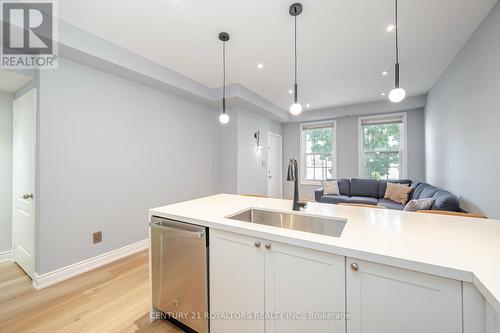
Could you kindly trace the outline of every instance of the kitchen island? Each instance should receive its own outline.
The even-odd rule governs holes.
[[[305,211],[295,212],[291,211],[292,201],[222,194],[151,209],[149,215],[207,227],[209,231],[209,275],[210,325],[212,333],[239,332],[356,332],[406,332],[500,333],[500,225],[500,221],[314,203],[309,203]],[[346,223],[339,237],[328,236],[238,220],[229,218],[250,209],[305,215],[330,217]]]

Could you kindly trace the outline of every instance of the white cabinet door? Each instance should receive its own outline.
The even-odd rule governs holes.
[[[462,286],[463,294],[463,315],[464,333],[500,333],[500,316],[486,300],[475,286],[470,283],[463,282]]]
[[[486,303],[486,333],[500,333],[500,314],[496,313],[492,306],[490,304]]]
[[[347,258],[346,267],[347,312],[349,317],[347,321],[347,333],[462,333],[462,321],[461,282],[383,265]],[[355,264],[354,270],[350,267]]]
[[[209,260],[210,270],[210,308],[211,316],[210,325],[212,333],[265,333],[265,320],[239,318],[237,316],[244,313],[264,312],[265,270],[264,246],[262,240],[231,233],[210,229],[210,256]]]
[[[266,244],[271,246],[266,252],[266,311],[277,316],[288,315],[287,317],[266,321],[266,333],[302,333],[306,332],[323,333],[345,333],[345,261],[344,257],[273,242]],[[308,315],[316,315],[312,318]]]

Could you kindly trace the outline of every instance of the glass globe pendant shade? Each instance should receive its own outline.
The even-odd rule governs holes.
[[[302,111],[302,105],[299,103],[295,103],[290,106],[290,113],[293,115],[299,115]]]
[[[394,103],[398,103],[404,100],[406,96],[406,92],[405,89],[401,88],[396,88],[392,90],[391,90],[389,94],[389,100]]]
[[[219,117],[219,119],[220,123],[225,124],[227,124],[228,123],[230,118],[228,117],[230,116],[225,113],[221,113]]]

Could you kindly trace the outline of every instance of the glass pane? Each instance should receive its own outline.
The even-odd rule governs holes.
[[[332,154],[333,127],[328,128],[308,129],[305,130],[305,145],[306,145],[305,149],[307,154],[312,153],[319,153]]]
[[[314,166],[314,162],[315,158],[314,155],[306,155],[306,167],[312,167]]]
[[[366,178],[379,179],[399,179],[400,175],[400,162],[399,153],[389,152],[365,152],[364,157],[364,175]]]
[[[315,180],[322,180],[324,179],[323,174],[323,168],[315,168],[314,170],[314,174]]]
[[[322,167],[324,164],[325,163],[324,158],[322,154],[316,154],[315,156],[314,154],[315,166],[318,167]]]
[[[314,168],[306,168],[306,172],[305,179],[308,180],[314,180]]]
[[[401,123],[389,123],[383,124],[371,124],[363,125],[363,145],[364,151],[372,152],[375,151],[399,151],[400,143]]]

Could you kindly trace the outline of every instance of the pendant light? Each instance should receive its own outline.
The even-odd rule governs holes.
[[[302,111],[302,105],[298,101],[298,94],[297,87],[298,89],[297,80],[297,16],[301,14],[303,8],[301,3],[295,3],[289,6],[289,14],[294,17],[294,91],[293,89],[294,97],[294,103],[290,107],[290,113],[293,115],[299,115]]]
[[[229,116],[226,112],[226,102],[225,98],[226,94],[226,85],[225,81],[226,73],[226,58],[225,45],[227,41],[229,41],[230,37],[228,33],[224,32],[220,32],[222,33],[219,33],[219,40],[223,42],[223,89],[222,108],[222,112],[219,116],[219,119],[220,123],[225,124],[229,123]]]
[[[394,103],[398,103],[405,99],[406,95],[406,90],[400,87],[400,75],[399,52],[399,36],[398,13],[398,0],[395,0],[395,43],[396,41],[395,47],[396,53],[395,76],[395,88],[389,92],[389,100]]]

